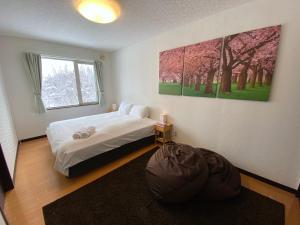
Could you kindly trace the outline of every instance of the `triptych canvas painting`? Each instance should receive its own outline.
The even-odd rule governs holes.
[[[274,71],[277,52],[279,44],[281,26],[279,25],[245,32],[228,36],[187,46],[161,52],[160,57],[159,80],[159,93],[164,94],[207,97],[267,101],[269,98]]]

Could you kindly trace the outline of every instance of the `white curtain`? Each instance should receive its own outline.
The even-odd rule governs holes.
[[[97,84],[97,88],[99,99],[99,103],[101,106],[104,105],[104,96],[103,79],[103,63],[101,61],[97,61],[95,62],[96,78]]]
[[[24,56],[25,71],[32,84],[34,98],[37,112],[40,113],[44,113],[47,111],[46,110],[41,97],[42,80],[41,63],[41,57],[39,54],[31,53],[25,53]]]

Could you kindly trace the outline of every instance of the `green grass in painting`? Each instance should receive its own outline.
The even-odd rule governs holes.
[[[206,97],[216,97],[217,84],[213,84],[213,93],[208,93],[210,94],[204,93],[205,87],[205,85],[201,85],[200,87],[200,91],[195,91],[195,86],[193,85],[190,87],[183,87],[183,93],[181,93],[185,96],[189,96]]]
[[[159,94],[178,95],[181,95],[181,84],[175,83],[160,83],[159,86]]]
[[[258,86],[253,87],[255,88],[251,88],[247,83],[246,89],[244,90],[238,90],[236,84],[232,84],[231,87],[231,93],[225,93],[219,92],[218,95],[219,98],[233,99],[248,100],[264,101],[268,101],[270,92],[270,86],[266,86],[264,85],[260,87]]]

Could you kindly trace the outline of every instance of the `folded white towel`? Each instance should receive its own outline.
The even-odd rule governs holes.
[[[73,139],[80,139],[81,136],[79,132],[77,132],[73,134]]]
[[[83,128],[82,128],[78,131],[73,134],[73,139],[80,139],[87,138],[94,134],[96,130],[96,128],[92,126],[91,127]]]

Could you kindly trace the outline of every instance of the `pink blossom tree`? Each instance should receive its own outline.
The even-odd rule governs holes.
[[[205,88],[204,93],[213,93],[213,83],[220,64],[220,58],[222,39],[216,39],[209,41],[203,42],[185,47],[184,66],[184,81],[183,83],[185,87],[191,87],[193,83],[195,86],[195,91],[200,91],[200,85],[205,83]]]
[[[181,83],[182,80],[183,68],[184,46],[180,48],[178,48],[161,52],[160,53],[159,75],[160,82],[166,83],[165,82]]]
[[[241,90],[245,89],[246,83],[248,80],[254,88],[256,79],[260,85],[265,71],[269,70],[269,77],[271,77],[274,70],[277,49],[279,44],[280,26],[274,26],[266,28],[251,31],[232,35],[225,37],[222,56],[221,85],[220,92],[231,92],[231,83],[235,81],[236,77],[232,80],[233,74],[237,76],[237,88]],[[250,74],[252,74],[252,78],[248,79]]]

